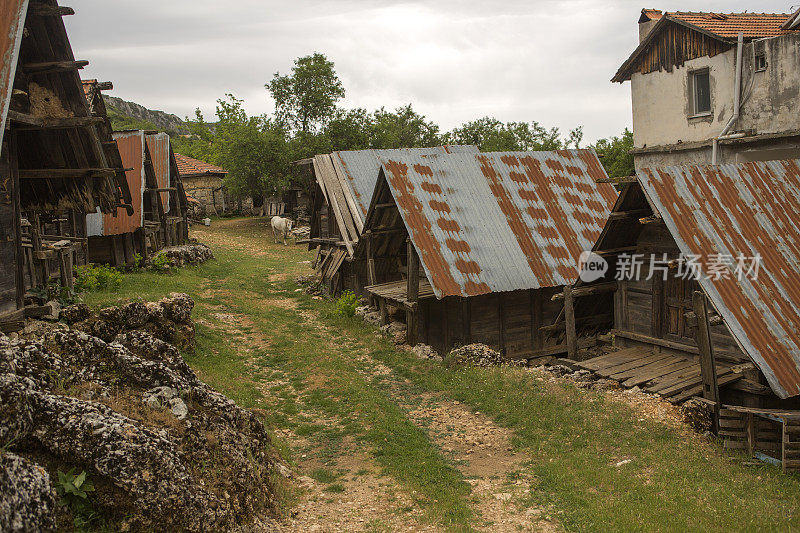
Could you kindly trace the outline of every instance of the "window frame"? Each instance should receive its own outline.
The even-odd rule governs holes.
[[[755,54],[754,64],[754,68],[755,72],[763,72],[767,70],[768,65],[765,51]]]
[[[688,118],[701,118],[713,115],[713,101],[711,87],[711,82],[710,67],[703,67],[705,68],[696,69],[688,72],[688,80],[690,113]],[[699,75],[706,75],[708,80],[708,110],[698,111],[698,93],[696,80]]]

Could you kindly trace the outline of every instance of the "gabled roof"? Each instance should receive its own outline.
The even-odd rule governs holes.
[[[574,283],[578,276],[577,266],[580,254],[592,246],[602,230],[617,194],[612,185],[596,183],[607,175],[592,150],[565,150],[552,152],[523,152],[438,154],[427,156],[404,153],[380,158],[382,164],[379,188],[384,182],[389,189],[437,298],[452,296],[473,296],[487,293],[551,287]],[[365,226],[371,228],[378,209],[374,199]]]
[[[622,82],[628,80],[638,59],[648,51],[659,34],[669,25],[677,25],[697,32],[709,38],[732,45],[737,39],[741,31],[746,41],[761,38],[775,37],[799,32],[800,28],[783,28],[797,14],[743,13],[731,13],[727,14],[706,12],[663,12],[653,9],[643,9],[638,22],[658,21],[636,49],[619,69],[612,80],[614,82]]]
[[[472,145],[450,145],[441,147],[398,149],[374,149],[351,151],[338,151],[331,154],[335,165],[346,179],[351,193],[354,197],[362,215],[362,220],[366,216],[374,189],[381,163],[379,158],[406,152],[419,155],[425,155],[439,153],[478,153],[480,149]]]
[[[176,153],[174,154],[178,169],[181,177],[192,176],[211,175],[226,174],[229,172],[215,165],[208,163]]]
[[[660,215],[684,256],[699,256],[703,274],[700,285],[739,345],[761,370],[775,393],[782,398],[800,395],[800,203],[800,160],[708,166],[687,166],[637,172],[637,179],[654,210]],[[756,280],[744,275],[741,281],[733,272],[739,254],[761,258]],[[719,279],[709,278],[709,263],[715,254],[733,258],[733,263]]]

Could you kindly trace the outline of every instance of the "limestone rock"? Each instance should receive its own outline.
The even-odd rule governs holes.
[[[56,495],[51,485],[48,473],[41,467],[15,454],[8,452],[0,452],[0,531],[9,532],[29,532],[48,531],[55,528]]]

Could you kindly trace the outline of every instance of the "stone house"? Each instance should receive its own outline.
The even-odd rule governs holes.
[[[188,198],[199,203],[204,214],[223,214],[233,208],[232,200],[226,192],[223,181],[228,172],[220,167],[195,159],[176,153],[175,157],[180,175]]]
[[[613,82],[631,81],[635,165],[637,169],[682,164],[732,163],[797,158],[800,154],[800,12],[792,14],[666,12],[644,9],[639,19],[640,44],[614,76]]]

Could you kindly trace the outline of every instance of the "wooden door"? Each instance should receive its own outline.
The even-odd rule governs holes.
[[[664,281],[663,292],[664,298],[663,327],[662,331],[665,335],[674,337],[678,340],[694,340],[694,333],[686,324],[685,314],[693,310],[692,301],[693,292],[700,289],[699,284],[694,279],[684,279],[671,276]]]

